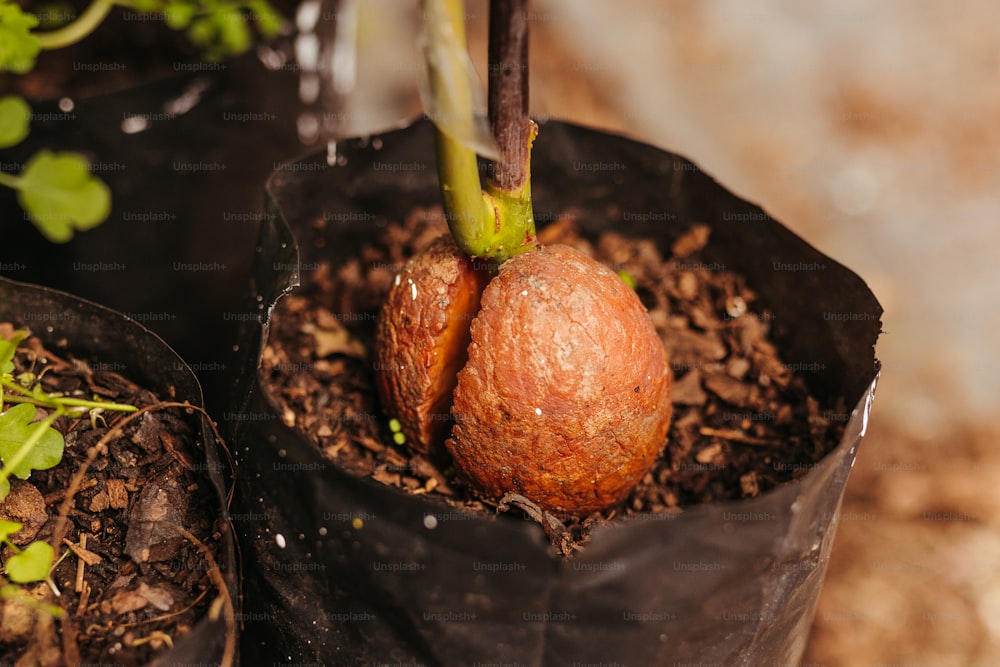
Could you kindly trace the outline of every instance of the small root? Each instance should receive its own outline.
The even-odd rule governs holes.
[[[498,512],[506,512],[513,508],[521,510],[533,520],[540,524],[551,544],[562,557],[567,557],[580,547],[574,547],[574,540],[572,531],[556,516],[542,509],[535,503],[523,495],[508,491],[500,500],[497,507]]]

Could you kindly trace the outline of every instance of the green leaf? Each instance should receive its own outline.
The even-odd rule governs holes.
[[[196,5],[186,2],[170,2],[163,8],[164,19],[167,26],[175,30],[181,30],[187,27],[191,22],[196,12]]]
[[[244,17],[237,6],[219,10],[214,17],[218,32],[220,52],[224,55],[238,55],[249,49],[252,42],[252,38]]]
[[[0,0],[0,71],[8,71],[18,74],[25,74],[33,68],[40,47],[38,38],[30,31],[38,25],[37,18],[25,12],[11,0]]]
[[[95,227],[109,216],[111,205],[111,191],[103,181],[89,173],[87,160],[81,155],[69,152],[55,153],[42,149],[29,160],[18,180],[18,199],[39,229],[50,241],[59,243],[68,241],[76,230],[82,231]]]
[[[207,50],[215,39],[216,35],[216,28],[212,20],[206,16],[193,21],[187,31],[188,38],[192,43],[201,48]]]
[[[62,457],[64,446],[63,436],[53,428],[33,423],[36,411],[33,405],[21,402],[0,414],[0,458],[4,463],[5,476],[14,475],[22,479],[27,479],[32,470],[42,470],[50,468],[58,464]],[[25,455],[21,455],[21,450],[26,442],[40,426],[44,429],[40,437]],[[21,458],[12,465],[9,463],[16,458]]]
[[[248,3],[248,7],[253,13],[258,31],[267,39],[271,39],[275,37],[280,33],[284,19],[280,13],[264,0],[253,0]]]
[[[23,524],[17,522],[5,520],[0,520],[0,542],[6,541],[10,535],[19,531],[23,528]]]
[[[29,133],[31,108],[21,97],[10,95],[0,98],[0,148],[13,146],[21,142]]]
[[[16,350],[20,343],[31,334],[27,329],[20,329],[15,332],[13,336],[9,340],[0,338],[0,375],[12,374],[15,368],[13,360]]]
[[[8,577],[12,582],[22,584],[43,581],[49,578],[49,571],[54,560],[54,550],[48,543],[41,541],[34,541],[19,553],[7,559],[5,566],[5,570]]]

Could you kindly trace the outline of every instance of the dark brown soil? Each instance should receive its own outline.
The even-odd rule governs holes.
[[[664,259],[652,241],[629,239],[609,231],[592,240],[575,233],[571,215],[550,224],[538,234],[541,242],[571,244],[631,278],[668,352],[675,378],[673,390],[674,416],[664,451],[653,469],[621,506],[567,526],[537,512],[525,498],[513,498],[501,508],[526,513],[541,521],[560,554],[568,555],[585,544],[589,526],[618,516],[649,512],[673,512],[684,506],[750,497],[803,474],[837,444],[849,414],[842,405],[821,406],[810,394],[803,380],[784,364],[768,336],[773,315],[755,307],[756,295],[740,276],[703,261],[699,253],[710,241],[708,227],[696,227],[674,244],[671,257]],[[357,258],[338,268],[322,262],[303,276],[303,287],[277,304],[262,363],[263,380],[285,423],[309,435],[330,459],[350,472],[417,493],[434,493],[458,505],[491,511],[455,478],[448,462],[432,462],[394,443],[387,418],[381,414],[374,386],[376,368],[371,354],[376,313],[401,263],[446,230],[440,211],[415,211],[405,223],[389,225],[376,246],[361,248]]]
[[[145,665],[189,630],[219,595],[211,579],[212,568],[190,536],[207,546],[217,559],[221,542],[211,488],[196,455],[195,437],[180,407],[151,410],[121,426],[121,430],[87,467],[88,451],[126,419],[128,414],[106,411],[97,419],[60,417],[53,426],[65,436],[63,462],[49,470],[33,472],[27,481],[12,479],[12,492],[0,505],[0,518],[24,523],[26,528],[12,536],[16,544],[39,540],[58,544],[56,554],[70,551],[52,573],[61,595],[57,597],[45,583],[25,587],[36,599],[61,606],[66,612],[61,620],[8,599],[0,609],[0,664],[98,664]],[[89,362],[44,349],[35,337],[21,344],[15,360],[17,371],[41,374],[44,390],[102,398],[142,407],[158,405],[161,399],[113,371],[113,361]],[[74,474],[85,467],[86,471],[69,505],[65,523],[58,520]],[[0,335],[7,337],[14,331],[10,324],[0,324]],[[183,536],[176,525],[190,533]]]

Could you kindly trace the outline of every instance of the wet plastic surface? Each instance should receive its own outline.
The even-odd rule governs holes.
[[[58,341],[66,341],[68,350],[82,356],[120,365],[120,374],[166,398],[175,389],[174,399],[201,406],[203,401],[200,387],[193,373],[175,352],[153,333],[117,312],[57,290],[0,278],[0,320],[26,326],[47,345],[57,349]],[[151,665],[197,664],[221,661],[225,644],[226,627],[223,619],[212,620],[206,617],[193,627],[189,633],[176,641],[172,649],[160,655]],[[188,416],[205,455],[196,463],[203,466],[218,499],[219,516],[225,513],[230,468],[216,442],[207,418],[198,412]],[[238,614],[238,588],[235,541],[230,530],[223,538],[224,551],[216,556]]]
[[[543,125],[532,156],[536,219],[543,225],[571,207],[585,233],[610,225],[621,234],[654,238],[666,255],[672,240],[696,222],[713,228],[705,259],[741,273],[776,317],[775,333],[786,362],[799,370],[819,397],[844,396],[853,409],[842,442],[805,476],[745,502],[690,507],[677,516],[646,515],[596,530],[583,553],[564,563],[553,556],[539,527],[530,522],[458,511],[439,501],[349,476],[322,458],[317,448],[283,425],[257,382],[256,360],[265,330],[251,322],[245,332],[246,374],[234,380],[237,395],[247,396],[229,425],[240,469],[236,527],[245,560],[245,652],[271,659],[315,660],[326,664],[375,664],[381,662],[451,665],[504,661],[525,665],[559,665],[577,662],[647,665],[693,662],[741,665],[797,663],[803,651],[834,535],[834,518],[867,421],[879,367],[873,349],[881,328],[881,308],[862,279],[804,242],[754,205],[735,197],[683,158],[615,136],[554,122]],[[296,259],[308,264],[322,255],[341,261],[378,232],[381,219],[402,219],[411,207],[438,203],[430,124],[422,123],[375,139],[341,143],[339,165],[327,169],[322,155],[275,174],[270,183],[271,213],[264,221],[255,275],[260,313],[298,282]],[[327,238],[316,238],[309,223],[319,217],[329,220]]]

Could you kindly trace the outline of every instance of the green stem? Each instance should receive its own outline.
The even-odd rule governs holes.
[[[56,409],[72,409],[76,408],[97,409],[104,409],[125,412],[135,412],[138,408],[132,405],[82,399],[65,398],[61,397],[56,399],[39,399],[35,397],[21,396],[7,396],[6,401],[12,403],[27,403],[42,407]]]
[[[41,48],[48,50],[63,48],[82,40],[95,30],[103,21],[115,4],[128,4],[120,3],[115,0],[94,0],[83,13],[78,16],[73,22],[61,28],[36,34]]]
[[[465,73],[461,54],[466,44],[463,0],[425,0],[425,15],[428,22],[428,50],[429,82],[436,112],[448,116],[449,123],[460,136],[470,136],[472,132],[472,93],[463,77],[455,75]],[[483,197],[475,152],[440,129],[444,122],[435,124],[435,144],[439,181],[447,222],[457,245],[470,256],[484,254],[483,239],[495,225],[494,212]]]
[[[461,250],[472,257],[482,258],[498,264],[514,255],[534,247],[534,219],[524,215],[524,207],[510,200],[509,193],[483,191],[475,151],[440,129],[443,123],[435,123],[435,142],[439,180],[446,217],[453,237]],[[428,53],[429,79],[435,112],[445,117],[458,136],[471,136],[473,121],[472,93],[465,74],[466,41],[464,19],[464,4],[462,0],[425,0],[424,5],[429,37]]]
[[[3,395],[4,401],[12,403],[26,403],[42,407],[59,410],[65,410],[69,408],[105,409],[126,412],[133,412],[137,410],[137,406],[106,401],[79,399],[61,396],[48,396],[40,397],[14,382],[4,380],[0,382],[0,387],[16,392],[20,395]]]

